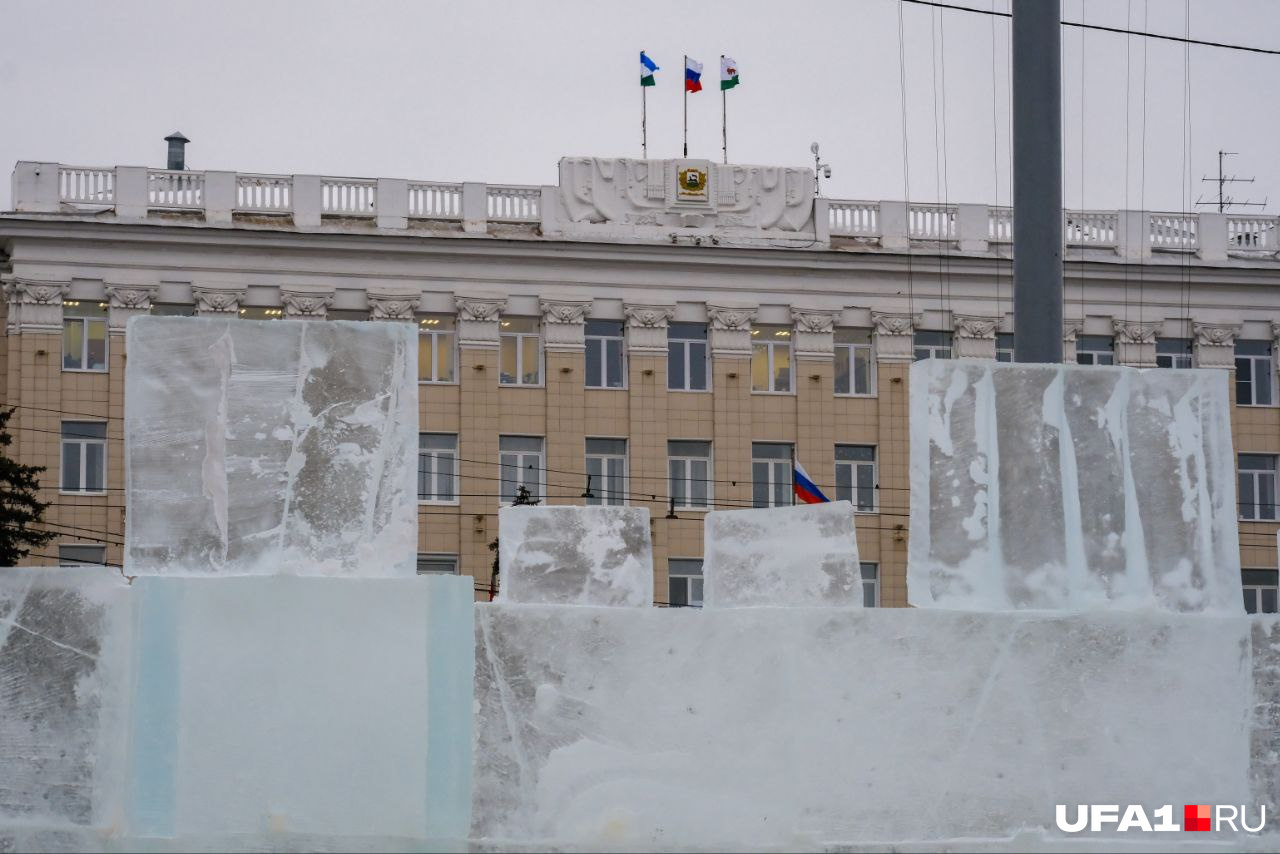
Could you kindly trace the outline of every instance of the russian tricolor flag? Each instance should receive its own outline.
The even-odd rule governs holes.
[[[812,504],[829,502],[829,500],[812,480],[797,459],[793,466],[793,489],[798,500],[803,503]]]
[[[698,92],[702,90],[702,86],[700,80],[703,68],[703,64],[686,56],[686,64],[685,87],[685,92]]]

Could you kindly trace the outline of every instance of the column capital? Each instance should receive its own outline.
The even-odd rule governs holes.
[[[421,293],[416,289],[370,288],[365,292],[370,311],[370,319],[390,321],[413,321],[421,298]]]
[[[4,291],[8,301],[8,315],[7,328],[12,332],[29,330],[36,331],[60,330],[62,325],[62,305],[70,290],[70,281],[45,281],[14,277],[4,280]]]
[[[973,315],[953,314],[955,355],[960,358],[996,359],[996,348],[995,344],[999,318]]]
[[[1116,344],[1142,345],[1154,345],[1161,326],[1161,322],[1132,322],[1119,319],[1112,319],[1115,340]]]
[[[123,333],[129,319],[134,316],[146,315],[150,312],[153,298],[159,289],[159,285],[116,285],[108,284],[104,287],[109,301],[108,314],[108,327],[112,332]]]
[[[237,315],[241,304],[247,296],[247,287],[193,285],[192,290],[195,302],[197,316],[214,316]]]
[[[543,320],[543,339],[547,352],[581,352],[585,350],[585,316],[592,306],[592,300],[565,299],[552,297],[539,299],[539,305]]]
[[[759,309],[755,306],[707,304],[706,308],[710,324],[710,345],[713,356],[736,357],[749,356],[751,352],[750,330]]]
[[[876,360],[884,362],[909,362],[914,360],[914,335],[916,322],[920,322],[920,316],[909,313],[894,313],[873,311],[871,315],[874,326]]]
[[[334,302],[334,289],[330,287],[306,286],[281,286],[280,293],[286,318],[308,320],[322,320],[326,318],[327,309]]]
[[[1078,336],[1083,332],[1083,320],[1065,320],[1063,326],[1063,342],[1073,344],[1077,341]]]
[[[640,353],[667,354],[667,330],[676,310],[675,305],[641,304],[628,303],[623,305],[627,329],[627,344],[629,352]]]
[[[794,326],[794,348],[797,357],[828,359],[832,358],[834,351],[834,326],[840,312],[836,310],[813,309],[793,306],[790,311]]]
[[[454,297],[458,312],[458,341],[460,346],[494,348],[499,345],[499,315],[506,308],[507,302],[505,298],[485,297]]]
[[[1203,323],[1192,321],[1194,340],[1193,345],[1196,367],[1207,368],[1235,369],[1235,342],[1242,329],[1242,324],[1210,323]]]

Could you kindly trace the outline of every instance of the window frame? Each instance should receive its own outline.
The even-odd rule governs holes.
[[[1164,369],[1190,369],[1195,367],[1195,354],[1192,339],[1173,337],[1159,337],[1156,341],[1156,367]],[[1161,346],[1166,342],[1179,342],[1179,349],[1176,353],[1171,350],[1162,353]],[[1185,342],[1186,346],[1185,351],[1181,349],[1181,342]],[[1167,360],[1169,364],[1162,364],[1161,360]],[[1179,364],[1181,360],[1186,360],[1186,364]]]
[[[1237,339],[1234,353],[1236,400],[1236,405],[1263,408],[1273,408],[1277,406],[1277,372],[1275,368],[1275,360],[1274,347],[1270,341],[1258,339]],[[1267,403],[1258,403],[1256,391],[1257,385],[1255,365],[1261,363],[1266,367],[1269,381],[1268,388],[1270,399]],[[1250,389],[1250,399],[1248,403],[1241,402],[1239,393],[1242,382],[1247,382]],[[1263,345],[1257,349],[1265,347],[1266,353],[1241,352],[1242,346],[1247,347],[1252,344]],[[1249,380],[1241,380],[1241,362],[1248,362],[1250,365]]]
[[[954,333],[946,330],[926,330],[916,330],[912,335],[913,361],[919,361],[929,358],[948,359],[954,359]],[[934,339],[930,344],[930,338]]]
[[[523,316],[514,316],[499,320],[498,378],[500,386],[511,387],[536,388],[545,386],[545,355],[543,341],[544,328],[542,322],[538,318]],[[527,373],[524,361],[525,354],[524,341],[528,339],[534,339],[536,343],[536,382],[524,382]],[[502,368],[504,352],[509,342],[515,348],[516,370],[515,381],[505,381]],[[515,321],[531,321],[536,327],[536,331],[503,331],[503,323],[509,324]]]
[[[678,511],[705,512],[714,509],[714,471],[713,444],[712,440],[692,439],[669,439],[667,455],[667,496],[668,504]],[[687,503],[693,496],[692,485],[696,482],[692,470],[692,464],[698,462],[705,463],[707,471],[705,505],[701,506]],[[674,442],[701,443],[706,444],[706,456],[698,456],[682,453],[672,453],[672,446]],[[677,500],[673,486],[678,481],[683,483],[685,487],[683,503]],[[685,472],[678,478],[673,475],[672,466],[677,463],[683,464]]]
[[[1266,567],[1260,568],[1247,568],[1242,568],[1242,587],[1246,614],[1268,614],[1280,612],[1280,573],[1275,569]],[[1265,593],[1272,593],[1272,610],[1266,610]],[[1268,580],[1264,583],[1257,577],[1263,574],[1268,574]]]
[[[1006,363],[1014,363],[1014,333],[996,333],[996,343],[995,358],[997,362]],[[1008,347],[1002,347],[1001,343],[1007,343]],[[1002,354],[1007,355],[1007,358],[1001,358]]]
[[[625,322],[601,319],[595,320],[588,319],[585,324],[584,339],[585,344],[584,361],[584,388],[596,390],[628,390],[628,370]],[[619,377],[616,384],[610,384],[608,351],[610,342],[616,342],[619,351],[618,362]],[[602,384],[592,386],[590,364],[593,348],[598,349],[599,371]],[[615,324],[619,326],[616,334],[591,333],[592,325]]]
[[[794,328],[781,325],[764,324],[752,325],[751,336],[761,335],[760,339],[751,339],[752,354],[751,363],[751,394],[770,394],[791,395],[795,394]],[[778,349],[785,349],[787,357],[787,388],[781,389],[777,388],[776,353]],[[757,359],[763,353],[768,371],[768,388],[757,388],[755,378]],[[772,332],[773,338],[768,339],[764,338],[765,332]]]
[[[702,323],[671,322],[668,327],[668,354],[667,391],[706,393],[712,391],[712,360],[711,356],[708,324]],[[691,352],[696,344],[702,347],[702,356],[704,388],[694,388],[692,384],[692,363]],[[676,388],[671,385],[673,360],[671,357],[673,349],[678,347],[683,351],[682,362],[684,369],[684,385]],[[684,332],[676,327],[701,326],[702,338],[693,338],[679,337],[673,334],[673,330]]]
[[[670,557],[668,561],[668,585],[667,606],[671,607],[700,609],[704,607],[705,599],[705,585],[704,558]],[[676,603],[673,589],[677,580],[682,581],[684,589],[684,603]],[[700,583],[704,595],[700,597],[694,596],[695,581]],[[677,563],[681,564],[681,571],[673,571]],[[696,563],[696,572],[692,567]]]
[[[628,445],[626,438],[606,437],[586,437],[585,442],[586,449],[584,456],[587,474],[592,484],[590,491],[595,497],[585,499],[586,506],[626,506],[628,502],[628,482],[629,478]],[[622,442],[622,453],[600,451],[592,452],[590,446],[591,441]],[[621,461],[621,473],[617,476],[609,471],[609,461]],[[621,482],[621,490],[605,488],[620,476]],[[600,472],[592,472],[593,461],[599,463]]]
[[[1280,456],[1274,454],[1237,453],[1237,521],[1262,522],[1273,522],[1277,520],[1277,499],[1276,495],[1277,479],[1277,470],[1280,466]],[[1244,468],[1244,457],[1259,457],[1270,458],[1270,467]],[[1271,502],[1262,502],[1263,492],[1259,484],[1266,475],[1270,475]],[[1250,482],[1249,492],[1252,500],[1247,504],[1253,508],[1255,515],[1249,516],[1243,515],[1246,504],[1244,482],[1247,477]],[[1269,516],[1261,515],[1270,512]]]
[[[420,358],[418,368],[418,382],[421,384],[458,385],[458,358],[459,354],[456,323],[452,317],[444,315],[426,315],[418,317],[417,328],[420,349],[424,346],[429,346],[431,354],[432,378],[423,380]],[[450,355],[451,375],[450,379],[441,379],[437,376],[442,342],[446,343]],[[452,324],[446,328],[435,328],[435,324],[447,320]],[[446,338],[451,340],[444,342]]]
[[[442,553],[418,552],[416,558],[416,575],[461,575],[459,555],[452,553]],[[428,569],[423,569],[424,564],[433,563],[440,563],[448,562],[452,564],[452,570]]]
[[[1116,366],[1116,355],[1114,338],[1106,335],[1089,335],[1079,334],[1077,337],[1075,354],[1076,364],[1092,366]],[[1110,347],[1106,349],[1094,349],[1088,345],[1099,345],[1102,340],[1110,342]],[[1089,361],[1082,361],[1084,357],[1089,357]],[[1110,361],[1100,361],[1104,357]]]
[[[872,515],[880,512],[878,473],[878,448],[874,445],[851,443],[837,443],[835,447],[836,451],[835,467],[836,481],[836,500],[849,500],[853,505],[856,513]],[[861,468],[869,468],[871,473],[871,509],[862,509],[859,497],[859,482],[858,473]],[[843,460],[839,458],[840,448],[869,448],[871,452],[871,460]],[[841,486],[841,473],[843,467],[849,469],[849,498],[843,498],[845,487]]]
[[[418,482],[418,503],[422,505],[432,505],[455,506],[460,503],[459,439],[458,434],[427,431],[419,431],[418,466],[417,472]],[[448,453],[452,459],[452,473],[449,477],[452,499],[434,498],[424,498],[421,488],[423,470],[422,463],[424,457],[432,458],[432,494],[439,494],[439,482],[442,475],[439,468],[434,462],[441,453]],[[451,449],[422,447],[423,438],[430,437],[448,437],[453,440]]]
[[[66,300],[63,304],[63,316],[61,336],[61,368],[62,372],[91,373],[95,374],[108,373],[110,369],[110,332],[106,304],[95,300]],[[90,324],[101,324],[103,348],[101,367],[83,367],[89,363],[90,331]],[[78,326],[80,338],[79,347],[79,360],[82,367],[67,367],[68,331],[73,326]],[[101,314],[77,314],[84,302],[96,305]],[[67,307],[73,309],[73,313],[67,314]]]
[[[107,561],[107,548],[105,544],[78,542],[58,542],[58,566],[63,567],[105,566]],[[72,549],[90,549],[97,550],[102,560],[90,560],[68,557],[64,557],[64,551]]]
[[[536,500],[544,498],[542,492],[545,470],[545,460],[546,444],[545,437],[520,434],[505,434],[499,436],[499,504],[504,505],[513,503],[520,485],[529,486],[526,473],[530,470],[528,464],[528,457],[536,457],[538,465],[533,470],[536,474],[536,489],[530,489],[530,497]],[[536,452],[528,450],[517,450],[503,451],[502,444],[504,439],[538,440],[540,449]],[[509,470],[514,467],[519,476],[511,482],[512,489],[509,498],[506,492]],[[515,464],[504,462],[504,456],[514,456],[519,458],[519,462]]]
[[[861,561],[859,565],[860,573],[860,580],[863,596],[863,607],[881,608],[881,601],[879,564],[877,562]],[[870,588],[872,604],[867,604],[868,595],[868,586]],[[868,569],[871,575],[868,579]]]
[[[791,506],[795,505],[794,484],[794,443],[786,442],[753,441],[751,450],[752,492],[752,508],[758,508]],[[769,503],[763,504],[757,503],[756,491],[759,482],[757,478],[757,465],[767,465],[767,479],[765,483],[767,493],[770,497]],[[757,456],[757,446],[773,446],[789,448],[789,456],[784,459],[776,456]],[[787,499],[781,503],[775,503],[773,499],[777,498],[781,493]],[[776,478],[780,470],[785,473],[785,482]]]
[[[103,496],[107,494],[108,452],[107,422],[68,419],[61,422],[60,429],[59,467],[58,479],[60,494],[87,496]],[[78,446],[78,463],[79,469],[77,482],[82,486],[88,483],[88,447],[95,446],[101,449],[101,463],[100,480],[103,488],[96,490],[82,488],[68,488],[66,478],[67,447],[70,443]],[[67,425],[93,424],[102,428],[103,436],[67,436]]]
[[[847,326],[845,334],[850,335],[864,331],[867,335],[867,341],[841,341],[841,332],[839,327],[835,332],[834,353],[835,371],[833,377],[834,394],[839,397],[875,397],[877,393],[875,349],[874,335],[869,331]],[[867,376],[868,389],[864,392],[856,391],[856,376],[857,353],[865,350],[868,365]],[[849,380],[849,391],[839,391],[840,371],[842,367],[847,369],[847,376]]]

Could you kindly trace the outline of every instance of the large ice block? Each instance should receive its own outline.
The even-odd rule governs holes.
[[[414,575],[417,549],[416,459],[418,427],[415,332],[407,323],[260,321],[140,316],[129,323],[125,418],[127,502],[126,565],[131,574],[215,574]]]
[[[704,525],[704,607],[798,606],[863,607],[863,597],[852,504],[846,500],[810,505],[709,512]]]
[[[1235,470],[1226,372],[1066,365],[1014,365],[972,360],[926,360],[911,367],[911,517],[907,592],[912,605],[982,610],[1037,609],[1152,608],[1190,612],[1243,613],[1236,515]]]
[[[647,507],[514,506],[501,508],[499,515],[500,602],[635,607],[651,607],[653,602],[652,548]]]

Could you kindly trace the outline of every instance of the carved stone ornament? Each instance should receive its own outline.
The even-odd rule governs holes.
[[[506,299],[456,297],[455,300],[460,320],[472,322],[497,322],[500,313],[506,308]]]
[[[11,303],[16,303],[22,305],[59,305],[70,292],[70,282],[45,282],[15,278],[6,284],[5,289]]]
[[[1241,324],[1207,324],[1193,321],[1193,333],[1195,337],[1195,343],[1200,346],[1233,346],[1236,338],[1241,330]]]
[[[757,308],[719,306],[708,304],[706,308],[711,324],[712,331],[748,331],[757,313]]]
[[[624,304],[624,311],[628,327],[649,328],[653,329],[662,328],[667,328],[675,312],[675,306],[662,305]]]
[[[957,338],[979,339],[995,339],[996,331],[998,324],[998,318],[955,314],[953,317],[955,334]]]
[[[584,323],[585,314],[591,309],[592,300],[568,300],[540,299],[539,304],[545,322],[549,324],[580,324]]]
[[[1157,336],[1157,323],[1153,322],[1146,323],[1128,322],[1114,318],[1113,325],[1116,342],[1120,344],[1135,345],[1154,344]]]
[[[1083,321],[1079,320],[1069,320],[1064,322],[1063,342],[1074,344],[1083,330]]]
[[[286,317],[303,318],[324,318],[328,307],[334,302],[334,295],[332,290],[324,291],[308,289],[304,290],[297,290],[281,288],[281,297],[284,307]]]
[[[198,315],[235,314],[239,311],[240,304],[247,295],[247,288],[241,287],[209,287],[196,285],[192,289]]]
[[[791,316],[798,332],[817,334],[831,334],[839,311],[825,310],[803,309],[792,307]]]
[[[415,291],[386,291],[375,289],[369,289],[366,294],[370,310],[370,319],[378,320],[413,321],[420,300],[420,294]]]
[[[908,313],[882,313],[873,311],[871,316],[875,327],[875,331],[878,336],[904,336],[913,335],[916,317]]]
[[[107,285],[105,289],[109,300],[109,308],[115,310],[127,309],[138,310],[146,310],[150,308],[151,301],[158,290],[158,286],[137,286]]]

